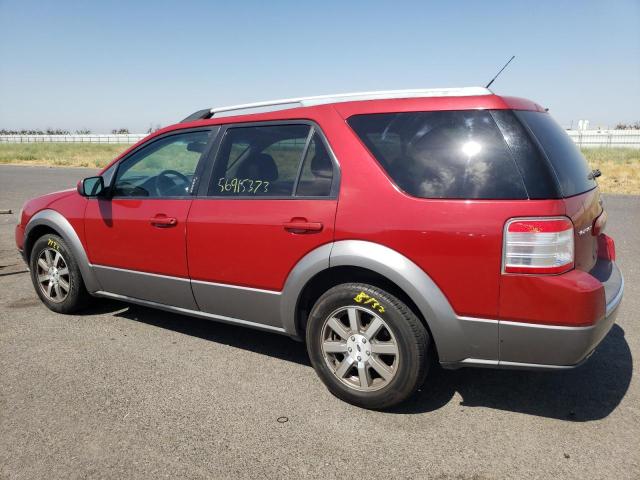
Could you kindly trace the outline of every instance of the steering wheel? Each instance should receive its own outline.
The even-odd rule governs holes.
[[[182,194],[186,194],[186,188],[188,188],[190,181],[186,176],[179,172],[174,170],[164,170],[155,177],[154,189],[157,196],[167,196],[167,193],[179,188],[183,190]]]

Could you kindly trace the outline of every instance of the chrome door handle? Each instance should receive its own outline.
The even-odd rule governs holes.
[[[293,221],[283,223],[284,229],[293,233],[319,232],[323,229],[323,223],[318,222]]]
[[[157,216],[150,219],[149,221],[153,226],[161,228],[173,227],[178,223],[176,218],[172,217],[161,216]]]

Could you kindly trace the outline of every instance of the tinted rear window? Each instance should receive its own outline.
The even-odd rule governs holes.
[[[488,111],[467,111],[418,112],[358,115],[349,118],[348,123],[397,185],[410,195],[425,198],[504,199],[525,199],[527,195],[521,176],[500,131]]]
[[[531,131],[553,166],[563,195],[567,197],[583,193],[594,188],[596,184],[595,180],[590,177],[591,170],[582,154],[575,144],[566,133],[553,119],[548,113],[525,111],[515,111],[516,115]]]
[[[544,156],[532,138],[530,134],[511,110],[494,110],[490,113],[501,131],[522,176],[528,195],[530,199],[544,199],[561,198],[562,194],[557,183],[555,174],[549,162]]]

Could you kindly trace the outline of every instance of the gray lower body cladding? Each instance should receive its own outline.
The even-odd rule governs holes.
[[[460,361],[444,362],[443,366],[450,368],[469,366],[509,368],[544,369],[572,368],[579,365],[586,360],[608,333],[614,324],[624,291],[624,280],[616,264],[608,261],[607,277],[598,277],[605,289],[606,309],[604,317],[594,325],[579,327],[558,326],[494,320],[477,320],[476,330],[485,330],[488,339],[497,331],[499,354],[497,359],[483,357],[467,358]]]
[[[549,369],[570,368],[583,362],[604,338],[614,323],[624,290],[624,283],[617,266],[612,262],[609,279],[604,279],[607,302],[606,315],[594,325],[581,327],[570,327],[454,316],[449,318],[451,328],[447,334],[448,340],[457,342],[455,351],[439,351],[444,368],[457,368],[467,366],[503,368]],[[294,336],[281,312],[286,296],[279,292],[168,277],[101,266],[91,266],[104,289],[97,296],[107,296],[188,315],[274,331]],[[460,354],[462,351],[467,355],[453,360],[442,359],[442,355]]]
[[[162,304],[170,305],[175,307],[193,310],[198,310],[192,293],[190,280],[177,277],[172,277],[111,267],[93,265],[92,268],[101,286],[101,290],[107,292],[119,295]]]

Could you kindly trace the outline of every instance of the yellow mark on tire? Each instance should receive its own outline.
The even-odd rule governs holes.
[[[54,249],[59,251],[60,249],[60,247],[58,243],[54,240],[50,238],[49,237],[47,244],[49,247],[54,248]]]
[[[364,292],[361,292],[352,299],[355,301],[367,305],[371,305],[371,307],[379,311],[379,313],[384,313],[385,311],[384,307],[380,303],[376,298],[372,297]]]

